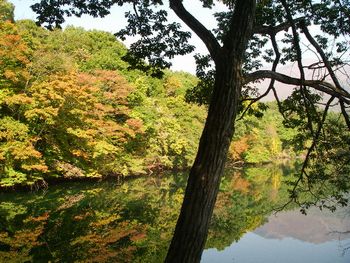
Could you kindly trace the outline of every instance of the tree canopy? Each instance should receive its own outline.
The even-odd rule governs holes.
[[[126,51],[125,46],[118,42],[112,34],[99,31],[87,31],[80,28],[69,27],[64,30],[49,31],[36,26],[33,21],[25,20],[14,22],[8,20],[1,22],[0,59],[1,88],[0,99],[0,171],[0,189],[16,186],[45,186],[47,182],[55,178],[100,178],[110,176],[124,176],[149,173],[164,168],[182,169],[189,166],[194,157],[196,144],[203,123],[205,111],[203,107],[186,103],[183,98],[186,89],[194,85],[197,81],[195,77],[187,73],[166,71],[162,80],[153,78],[137,70],[127,70],[129,64],[121,60]]]

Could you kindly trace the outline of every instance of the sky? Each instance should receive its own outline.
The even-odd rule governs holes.
[[[125,11],[131,10],[128,4],[122,7],[114,6],[111,10],[111,14],[103,18],[95,18],[85,15],[80,18],[72,17],[67,18],[65,23],[63,26],[73,25],[78,27],[82,27],[88,30],[93,29],[106,31],[111,33],[115,33],[126,26],[126,20],[124,16]],[[194,53],[198,53],[204,54],[208,53],[206,47],[196,35],[192,34],[191,42],[189,42],[197,48],[192,55],[191,54],[184,56],[177,56],[172,61],[173,64],[172,69],[178,71],[186,71],[195,74],[195,62],[193,57]],[[225,6],[221,4],[217,4],[213,10],[203,9],[199,1],[184,0],[184,6],[193,14],[194,14],[199,21],[208,28],[214,28],[216,24],[216,20],[212,15],[213,12],[224,10]],[[31,0],[8,0],[15,5],[15,20],[26,19],[36,20],[36,14],[31,10],[30,6],[39,1]],[[181,23],[186,30],[190,29],[180,21],[172,11],[169,11],[169,18],[174,21]],[[127,39],[124,43],[127,47],[132,43],[132,39]],[[195,11],[197,10],[201,10],[201,12]]]

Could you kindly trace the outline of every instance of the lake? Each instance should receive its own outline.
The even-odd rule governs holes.
[[[186,178],[184,173],[130,179],[121,184],[113,180],[98,182],[68,182],[49,187],[46,191],[13,193],[0,193],[0,262],[162,262],[166,254],[182,201]],[[328,210],[321,211],[317,208],[310,208],[304,216],[295,204],[290,204],[282,211],[275,214],[274,210],[286,204],[289,199],[287,182],[291,180],[292,167],[279,166],[248,167],[243,170],[227,170],[223,178],[202,259],[202,263],[215,262],[232,262],[236,263],[261,262],[318,262],[350,262],[350,208],[339,208],[333,213]]]
[[[350,253],[347,251],[350,246],[350,230],[349,209],[341,209],[340,207],[336,213],[322,212],[315,209],[311,209],[307,216],[301,214],[299,210],[278,213],[269,217],[268,222],[259,227],[253,231],[245,234],[239,241],[232,244],[220,251],[214,248],[211,248],[204,251],[202,258],[203,263],[219,262],[222,263],[242,262],[251,263],[256,262],[297,263],[301,262],[314,263],[332,263],[338,262],[346,263],[350,262]]]

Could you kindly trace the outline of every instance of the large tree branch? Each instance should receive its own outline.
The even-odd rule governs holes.
[[[260,70],[249,74],[245,76],[244,84],[261,79],[273,79],[280,82],[285,84],[298,86],[302,85],[306,86],[311,87],[317,90],[338,98],[344,101],[345,103],[350,104],[350,94],[345,91],[337,89],[334,85],[328,82],[319,80],[303,80],[299,78],[290,77],[281,73],[276,72],[269,70]]]
[[[214,35],[205,27],[191,14],[187,11],[183,5],[182,0],[170,0],[170,7],[183,22],[195,32],[202,41],[203,41],[207,48],[213,60],[216,61],[217,57],[218,54],[221,47],[219,43],[216,39]]]

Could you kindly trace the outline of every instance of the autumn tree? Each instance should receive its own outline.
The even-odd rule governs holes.
[[[6,2],[0,1],[0,36],[0,174],[0,187],[4,187],[25,182],[31,185],[40,178],[39,174],[48,170],[42,159],[42,154],[35,148],[35,144],[38,139],[35,135],[31,134],[29,127],[23,121],[23,115],[24,107],[33,101],[27,95],[25,91],[29,76],[28,68],[30,63],[29,56],[29,49],[19,33],[18,27],[12,22],[13,14],[13,6]]]
[[[5,0],[1,0],[0,3],[0,20],[5,21],[9,21],[13,22],[14,20],[14,5]]]
[[[149,173],[163,169],[187,169],[193,161],[197,144],[204,121],[205,112],[204,107],[184,102],[185,90],[196,84],[197,79],[188,73],[165,70],[163,79],[154,78],[139,70],[130,70],[128,63],[122,60],[127,51],[126,47],[110,33],[94,30],[86,30],[69,26],[65,30],[57,29],[51,31],[37,26],[34,21],[28,20],[13,21],[7,19],[0,22],[1,34],[0,47],[0,169],[0,189],[19,186],[44,187],[58,179],[95,177],[124,176]],[[13,6],[5,3],[10,8],[1,10],[7,18],[12,16]]]
[[[159,75],[159,70],[171,65],[169,60],[176,55],[182,55],[193,51],[194,47],[188,44],[191,33],[181,30],[180,24],[168,20],[167,16],[166,5],[201,39],[208,49],[209,56],[197,56],[201,81],[198,87],[206,89],[210,101],[206,123],[200,141],[196,158],[191,170],[181,211],[172,241],[165,262],[199,262],[204,245],[230,142],[235,130],[234,125],[242,100],[257,101],[271,91],[278,100],[279,82],[296,87],[286,104],[280,102],[280,110],[290,125],[296,125],[305,131],[302,140],[312,139],[297,183],[307,178],[308,174],[306,169],[312,158],[318,158],[317,144],[326,135],[323,131],[329,109],[334,103],[338,104],[346,124],[343,129],[348,130],[350,126],[348,111],[350,97],[345,76],[342,81],[339,74],[346,73],[346,65],[343,59],[348,56],[346,39],[350,31],[349,0],[330,1],[326,0],[316,1],[307,0],[299,1],[275,0],[260,1],[250,0],[229,0],[221,1],[226,7],[226,11],[215,14],[219,25],[212,31],[208,29],[187,10],[182,0],[157,0],[73,1],[43,0],[31,7],[39,14],[38,22],[51,28],[64,22],[66,16],[88,14],[95,16],[107,16],[112,5],[132,4],[133,11],[126,14],[129,25],[117,35],[123,39],[127,35],[139,35],[138,41],[130,46],[130,52],[126,57],[132,65],[148,71],[154,75]],[[261,95],[253,98],[254,84],[264,79],[270,80],[267,90]],[[295,75],[289,76],[278,71],[278,64],[293,63],[297,65]],[[202,0],[203,8],[211,8],[218,1]],[[314,55],[311,59],[305,59],[306,52]],[[326,94],[323,101],[319,93]],[[316,106],[323,103],[323,107]]]

